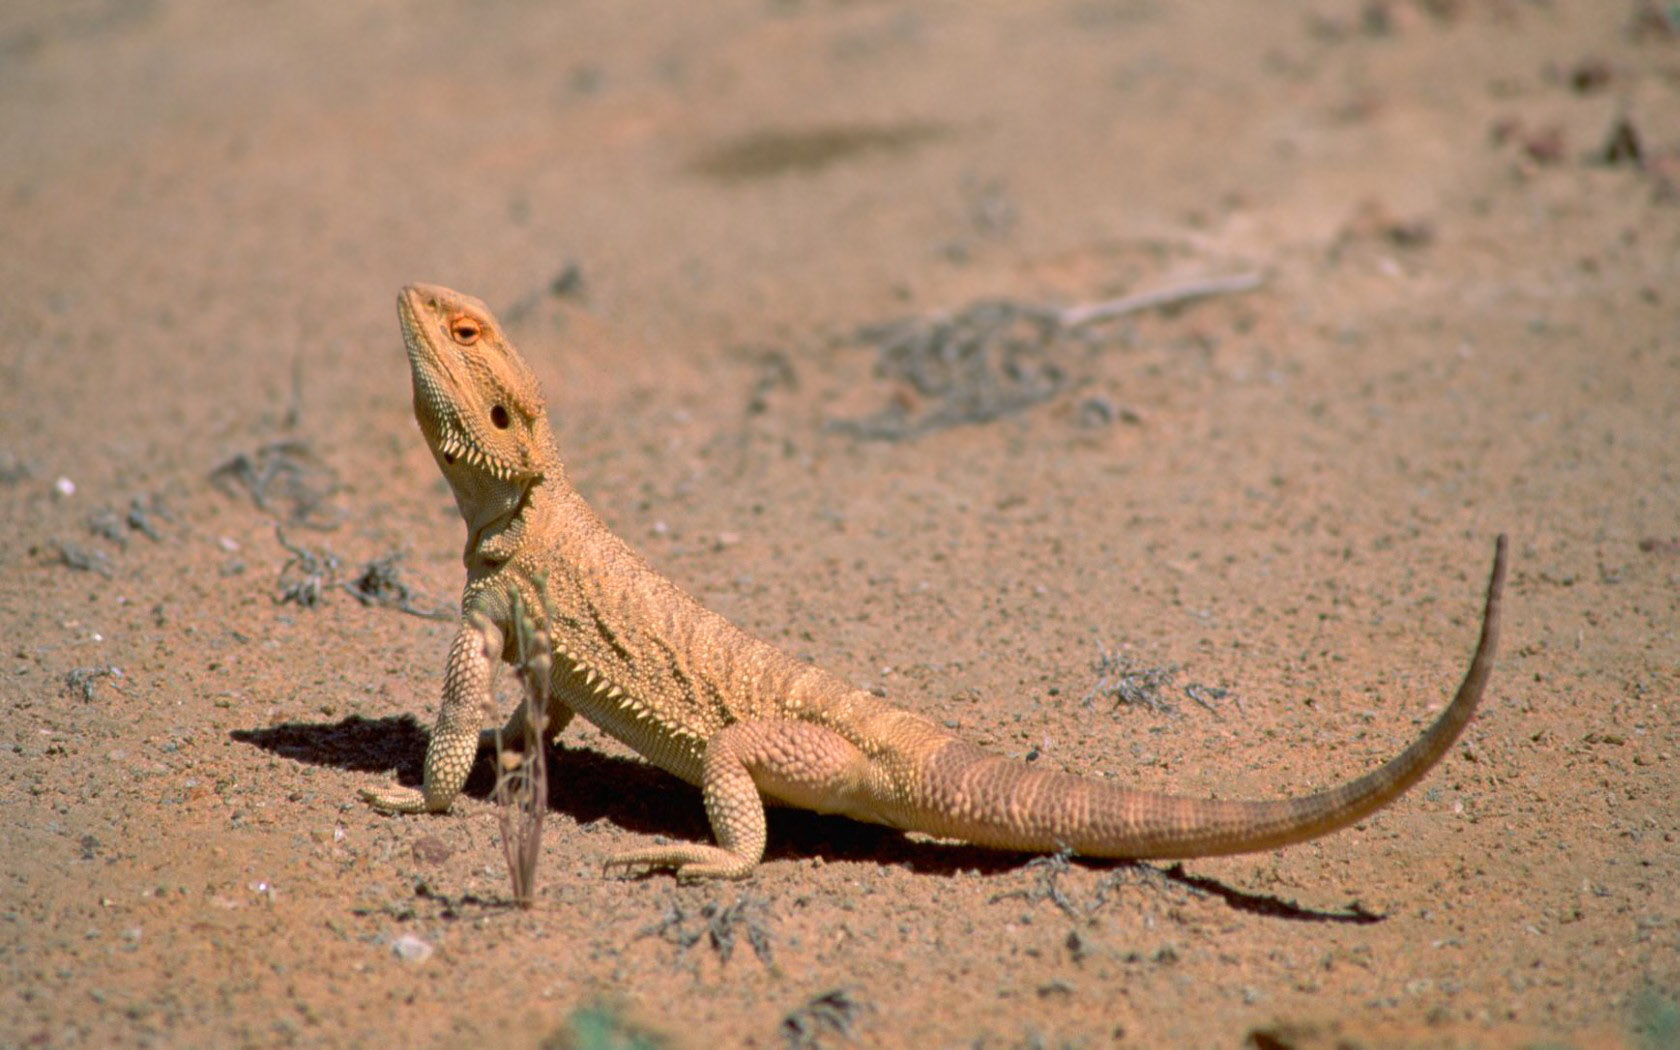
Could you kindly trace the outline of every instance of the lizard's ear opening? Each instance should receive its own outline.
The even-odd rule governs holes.
[[[507,410],[501,403],[493,406],[490,412],[491,421],[497,429],[504,430],[508,428],[510,424],[510,418]]]

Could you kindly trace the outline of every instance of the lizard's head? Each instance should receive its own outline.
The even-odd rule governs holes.
[[[416,284],[404,288],[398,296],[398,311],[411,369],[415,414],[424,436],[446,477],[454,484],[468,471],[504,482],[525,483],[541,475],[542,449],[549,441],[544,402],[538,382],[482,301],[440,286]]]

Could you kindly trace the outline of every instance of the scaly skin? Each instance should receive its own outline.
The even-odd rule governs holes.
[[[412,372],[416,417],[468,525],[463,623],[450,651],[441,706],[426,757],[423,789],[363,788],[363,798],[385,812],[444,812],[458,795],[474,761],[497,659],[509,659],[511,597],[517,592],[551,639],[555,657],[546,732],[551,739],[578,713],[667,771],[700,788],[717,844],[682,844],[633,850],[610,858],[607,867],[634,870],[673,868],[681,878],[746,878],[760,861],[766,841],[765,800],[1004,849],[1129,858],[1185,858],[1266,850],[1312,838],[1356,822],[1401,795],[1446,753],[1474,713],[1495,656],[1507,543],[1499,536],[1478,645],[1456,697],[1434,723],[1394,760],[1359,778],[1309,796],[1254,802],[1198,799],[1139,791],[1028,765],[985,752],[918,715],[897,709],[733,626],[663,577],[607,528],[569,483],[549,428],[539,384],[481,301],[441,287],[414,285],[399,295],[399,314]],[[523,739],[523,705],[503,731],[506,739]]]

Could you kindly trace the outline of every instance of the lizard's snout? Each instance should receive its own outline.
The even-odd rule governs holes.
[[[404,286],[398,294],[399,305],[405,305],[412,310],[421,307],[437,308],[451,292],[440,285],[417,283]]]

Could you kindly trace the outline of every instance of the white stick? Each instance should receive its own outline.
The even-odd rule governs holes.
[[[1258,287],[1264,280],[1263,273],[1252,272],[1222,277],[1208,278],[1106,301],[1063,309],[1056,316],[1060,326],[1074,328],[1109,320],[1129,314],[1173,305],[1208,296],[1246,292]]]

